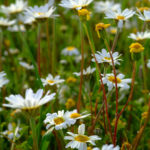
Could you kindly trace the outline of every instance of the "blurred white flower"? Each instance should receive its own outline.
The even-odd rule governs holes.
[[[16,20],[11,20],[11,21],[7,19],[1,17],[0,20],[0,27],[7,27],[11,26],[15,24]]]
[[[150,38],[150,32],[146,31],[144,32],[137,32],[136,34],[132,33],[127,37],[130,38],[134,40],[138,41]]]
[[[80,8],[85,7],[89,5],[93,0],[62,0],[60,4],[59,5],[66,8],[75,9],[82,9]]]
[[[147,65],[148,68],[150,68],[150,60],[149,58]]]
[[[60,76],[58,75],[54,77],[50,74],[49,73],[47,77],[46,78],[46,79],[41,78],[43,79],[41,79],[43,83],[44,86],[48,85],[52,86],[56,84],[56,85],[61,83],[65,81],[64,79],[60,79]]]
[[[10,81],[6,78],[6,74],[3,70],[1,73],[0,71],[0,88],[1,88],[9,82]]]
[[[144,21],[145,21],[149,22],[150,20],[150,11],[148,10],[144,10],[144,12],[142,14],[138,9],[138,14],[137,14],[139,18],[140,19]]]
[[[95,141],[97,140],[101,140],[101,138],[96,135],[89,136],[85,135],[84,136],[85,130],[85,124],[81,124],[78,128],[78,134],[75,134],[71,132],[66,132],[70,135],[69,136],[65,136],[65,140],[71,140],[71,142],[70,142],[66,145],[66,149],[67,148],[71,147],[73,149],[77,148],[79,150],[87,150],[87,143],[89,143],[93,145],[95,145]]]
[[[96,68],[92,68],[89,66],[85,71],[83,68],[83,75],[89,75],[93,73],[94,71],[95,73]],[[80,76],[81,74],[81,72],[77,73],[79,72],[74,72],[73,74],[77,76]]]
[[[43,98],[42,99],[43,93],[43,89],[39,89],[35,94],[32,90],[33,89],[27,89],[25,94],[25,98],[24,98],[20,95],[11,95],[8,97],[6,97],[6,100],[10,103],[8,104],[3,104],[3,106],[13,108],[17,109],[15,108],[17,108],[25,110],[35,109],[41,106],[42,105],[43,105],[54,99],[55,95],[56,95],[55,93],[49,94],[50,92],[49,90]]]
[[[70,46],[65,48],[64,48],[61,53],[66,56],[67,55],[71,56],[74,55],[79,55],[79,53],[78,49],[72,46]]]
[[[121,74],[119,74],[116,76],[117,80],[117,87],[121,87],[123,89],[127,89],[131,86],[128,85],[128,83],[131,83],[131,79],[127,78],[128,79],[124,79],[125,75]],[[109,74],[106,74],[102,79],[104,84],[107,84],[109,92],[110,91],[111,91],[114,86],[115,88],[115,77],[113,73]]]
[[[102,150],[120,150],[120,147],[119,146],[115,146],[112,144],[108,145],[106,144],[102,146]]]
[[[97,53],[95,55],[97,62],[100,63],[110,63],[108,64],[112,65],[112,61],[110,55],[111,54],[104,49],[102,49],[102,52],[97,51]],[[120,62],[118,61],[122,60],[118,58],[122,55],[118,55],[120,54],[117,52],[113,52],[115,53],[112,53],[113,60],[115,65],[117,64],[120,65]],[[92,57],[92,61],[95,62],[95,59],[93,58]]]
[[[19,13],[23,11],[24,11],[25,7],[26,9],[28,4],[27,1],[21,0],[16,0],[16,3],[12,4],[9,5],[11,6],[5,6],[3,5],[0,7],[0,11],[7,15],[10,15]]]
[[[118,3],[115,4],[113,1],[107,1],[103,2],[105,1],[101,1],[99,2],[95,2],[95,6],[94,4],[95,8],[95,11],[98,12],[103,13],[104,11],[104,13],[110,10],[115,11],[116,11],[121,8],[121,5]]]
[[[20,26],[16,25],[12,25],[14,26],[8,27],[9,32],[10,31],[13,32],[17,32],[22,31],[20,32],[25,32],[26,30],[24,26],[25,25],[18,25]]]
[[[20,61],[19,64],[23,67],[29,70],[33,70],[34,68],[34,66],[33,65],[29,65],[28,63]]]
[[[18,17],[18,22],[20,22],[25,25],[31,25],[35,22],[35,18],[31,16],[27,15],[23,15],[21,13]]]

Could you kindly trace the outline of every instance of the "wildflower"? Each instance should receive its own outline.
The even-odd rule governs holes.
[[[105,13],[106,17],[104,18],[110,19],[114,19],[118,21],[118,27],[121,28],[122,28],[123,24],[123,21],[125,21],[133,16],[135,13],[134,11],[127,9],[126,9],[122,11],[121,10],[121,9],[116,10],[118,11],[114,11],[110,10]]]
[[[137,9],[141,12],[144,12],[145,9],[147,11],[150,10],[150,8],[148,7],[141,7]]]
[[[0,27],[5,28],[6,28],[15,24],[16,21],[14,20],[9,21],[9,20],[1,17],[0,20]]]
[[[116,3],[116,5],[114,2],[108,1],[102,2],[104,1],[99,1],[101,2],[95,2],[95,3],[94,7],[96,12],[98,12],[103,13],[104,11],[104,13],[110,10],[115,11],[116,11],[121,8],[120,4]]]
[[[95,141],[97,140],[101,140],[101,138],[96,135],[89,136],[85,135],[84,136],[85,130],[85,126],[86,125],[82,124],[78,127],[78,134],[75,134],[71,132],[66,132],[70,135],[69,136],[65,136],[66,141],[67,140],[71,140],[71,142],[69,142],[66,146],[66,148],[70,147],[74,149],[75,148],[79,149],[80,150],[86,150],[87,148],[87,143],[89,143],[93,145],[95,145]]]
[[[23,67],[29,70],[31,70],[35,67],[33,65],[29,65],[28,63],[20,61],[19,64]]]
[[[139,18],[140,19],[144,21],[149,22],[150,20],[150,10],[144,10],[144,12],[142,14],[139,10],[138,13],[139,14],[137,14]]]
[[[16,25],[12,25],[14,26],[8,27],[8,31],[15,32],[20,32],[18,31],[25,32],[26,30],[24,26],[25,25],[18,25],[20,26]]]
[[[97,51],[95,55],[97,62],[100,63],[110,63],[108,64],[112,65],[112,61],[110,55],[111,54],[104,49],[102,49],[102,52]],[[120,65],[120,62],[118,61],[122,60],[118,58],[122,55],[118,55],[120,54],[117,52],[113,52],[115,53],[112,53],[113,60],[115,65],[117,64]],[[95,59],[93,58],[92,57],[92,61],[95,62]]]
[[[99,31],[103,30],[109,27],[110,25],[111,24],[98,23],[97,25],[96,23],[95,30],[96,31],[99,38],[100,38],[100,34]]]
[[[110,73],[112,74],[106,74],[102,79],[104,84],[107,84],[109,92],[110,91],[111,91],[114,86],[115,88],[115,79],[114,74]],[[116,76],[117,82],[117,86],[122,88],[123,89],[128,89],[129,87],[128,83],[132,82],[131,81],[131,79],[126,78],[128,79],[124,79],[123,80],[124,76],[123,74],[119,74]]]
[[[110,29],[106,30],[112,34],[116,34],[117,32],[117,28],[113,27],[110,27]]]
[[[130,38],[134,40],[139,41],[150,38],[150,32],[146,31],[144,32],[138,32],[135,34],[133,33],[132,32],[128,38]]]
[[[9,82],[9,80],[5,77],[6,75],[6,73],[4,72],[0,72],[0,88],[1,88]]]
[[[41,78],[43,79],[41,79],[43,83],[44,86],[48,85],[52,86],[56,84],[57,85],[65,81],[63,80],[65,79],[60,79],[60,76],[58,75],[54,77],[50,74],[49,73],[47,77],[46,78],[46,79]]]
[[[62,50],[62,54],[66,56],[66,55],[70,56],[75,55],[79,55],[79,52],[77,48],[73,46],[69,46],[67,47]]]
[[[138,53],[144,51],[144,47],[139,43],[132,43],[129,48],[130,48],[130,52],[133,53]]]
[[[43,20],[47,19],[51,17],[52,18],[56,16],[57,15],[53,15],[53,13],[55,10],[56,9],[52,6],[53,4],[54,3],[49,1],[48,3],[43,6],[37,7],[39,6],[30,7],[26,9],[25,15],[31,16],[32,17],[36,19],[37,20]]]
[[[121,150],[130,150],[132,148],[131,144],[127,143],[129,142],[124,142],[122,145]]]
[[[93,73],[94,71],[95,73],[96,68],[91,68],[90,66],[85,70],[83,70],[83,75],[88,75]],[[81,74],[81,72],[77,73],[77,72],[72,73],[77,76],[80,76]]]
[[[76,103],[75,102],[72,98],[69,98],[65,104],[67,109],[69,109],[75,106]]]
[[[69,126],[73,125],[75,122],[75,120],[73,119],[69,119],[64,112],[64,110],[60,111],[57,112],[59,113],[52,113],[54,114],[48,113],[46,115],[46,119],[44,121],[45,124],[47,124],[46,127],[46,129],[50,129],[48,128],[53,127],[57,130],[64,129],[68,127]]]
[[[75,78],[70,76],[70,77],[67,78],[66,82],[69,83],[74,83],[78,80]]]
[[[79,10],[78,11],[78,15],[82,17],[83,15],[83,17],[86,16],[86,20],[90,20],[90,16],[91,12],[90,12],[86,9],[81,9]]]
[[[73,9],[77,9],[78,10],[83,8],[89,5],[93,0],[62,0],[60,4],[59,5],[63,7]]]
[[[0,9],[1,11],[2,12],[6,14],[6,15],[10,15],[20,13],[24,11],[25,9],[26,7],[27,9],[27,1],[21,0],[16,0],[16,3],[9,5],[11,6],[6,6],[2,5]]]
[[[147,65],[148,68],[150,68],[150,60],[149,58]]]
[[[25,110],[30,110],[35,109],[47,103],[53,99],[54,99],[55,93],[53,93],[49,95],[50,92],[48,91],[44,97],[42,99],[43,93],[43,89],[39,89],[36,93],[33,93],[32,89],[27,89],[25,94],[25,98],[24,98],[20,95],[11,95],[8,97],[6,97],[6,100],[10,103],[8,104],[3,104],[3,106],[12,108],[17,109],[17,108]]]
[[[88,145],[87,150],[101,150],[97,147],[91,148],[93,147],[89,146]]]
[[[115,146],[112,144],[108,145],[106,144],[102,146],[102,150],[120,150],[120,147],[119,146]]]
[[[148,112],[143,112],[142,115],[142,119],[146,119],[148,116]]]
[[[19,15],[18,18],[18,22],[27,26],[31,26],[34,22],[35,24],[35,18],[32,16],[26,15],[26,12],[25,15]]]

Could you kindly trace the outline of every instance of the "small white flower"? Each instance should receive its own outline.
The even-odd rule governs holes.
[[[35,69],[34,68],[34,66],[33,65],[29,65],[28,63],[20,61],[19,64],[23,67],[29,70]]]
[[[43,6],[37,7],[39,6],[30,7],[26,9],[25,15],[30,16],[36,19],[47,19],[51,17],[51,18],[56,16],[55,15],[53,15],[53,11],[54,13],[55,9],[52,5],[54,4],[49,1],[48,3]]]
[[[114,86],[115,88],[115,77],[113,73],[109,74],[106,74],[102,79],[104,84],[107,84],[109,92],[110,91],[111,91]],[[131,83],[131,79],[126,78],[128,79],[124,79],[124,76],[126,75],[120,74],[119,74],[116,76],[117,80],[117,87],[121,87],[123,89],[127,89],[131,86],[128,85],[128,83]]]
[[[71,56],[74,55],[79,55],[79,53],[78,49],[72,46],[68,46],[70,47],[67,47],[62,50],[62,54],[66,56],[67,55]]]
[[[144,10],[143,14],[139,11],[138,10],[138,14],[137,14],[139,18],[140,19],[144,21],[148,21],[149,23],[150,19],[150,11],[148,10]]]
[[[44,97],[42,99],[43,93],[43,89],[39,89],[35,94],[32,90],[33,89],[27,89],[25,94],[25,98],[24,98],[20,95],[11,95],[8,97],[6,97],[6,100],[10,103],[8,104],[3,104],[3,106],[12,108],[16,109],[17,108],[26,110],[31,109],[35,109],[47,103],[53,99],[54,99],[55,95],[55,93],[53,93],[49,95],[50,92],[48,91]]]
[[[134,40],[138,41],[150,38],[150,32],[146,31],[144,32],[137,32],[136,34],[132,33],[130,34],[128,38],[130,38]]]
[[[119,146],[115,146],[112,144],[108,145],[106,144],[102,146],[102,150],[120,150],[120,147]]]
[[[6,73],[4,72],[0,72],[0,88],[1,88],[9,82],[9,81],[6,77]]]
[[[106,12],[110,10],[115,11],[116,11],[121,8],[121,5],[117,3],[116,5],[115,3],[111,1],[107,1],[103,2],[105,1],[101,1],[99,2],[95,2],[95,8],[96,12],[98,12],[103,13],[104,12],[105,13]]]
[[[80,8],[85,7],[89,5],[93,0],[62,0],[60,4],[59,5],[66,8],[75,9],[82,9]]]
[[[122,28],[123,24],[123,21],[125,21],[133,16],[135,13],[133,10],[126,9],[122,11],[121,11],[120,7],[117,11],[114,11],[110,10],[105,13],[106,17],[104,18],[110,19],[114,19],[118,21],[118,27],[121,28]]]
[[[61,83],[65,81],[64,79],[60,79],[60,76],[58,75],[54,77],[50,74],[49,73],[47,77],[46,78],[46,79],[41,78],[43,79],[41,79],[43,83],[44,86],[48,85],[52,86],[56,84],[56,85]]]
[[[12,32],[17,32],[22,31],[20,32],[25,32],[26,30],[24,26],[25,25],[21,25],[17,26],[19,25],[13,25],[15,26],[8,27],[8,30]]]
[[[149,58],[147,65],[148,68],[150,68],[150,60]]]
[[[83,70],[83,75],[89,75],[93,73],[94,71],[95,73],[96,68],[91,68],[90,66],[85,70]],[[77,72],[72,73],[77,76],[80,76],[81,74],[81,72],[77,73],[79,72]]]
[[[0,20],[0,27],[8,27],[14,25],[16,21],[15,20],[11,20],[11,21],[7,19],[1,17]]]
[[[85,135],[84,136],[85,130],[85,125],[83,124],[79,126],[78,129],[78,134],[75,134],[71,132],[66,132],[70,135],[69,136],[65,136],[66,141],[67,140],[71,140],[71,142],[69,142],[66,146],[66,148],[71,147],[72,149],[77,148],[79,150],[87,150],[87,143],[89,143],[93,145],[95,145],[95,141],[97,140],[101,140],[101,138],[96,135],[89,136]]]
[[[67,128],[67,127],[72,125],[75,124],[76,120],[74,119],[68,118],[64,112],[64,110],[60,111],[58,111],[58,113],[49,114],[51,113],[46,114],[46,119],[44,121],[45,124],[47,124],[46,129],[50,129],[48,128],[53,127],[57,130],[63,129]]]
[[[31,16],[27,15],[21,15],[21,13],[18,17],[18,21],[25,25],[31,25],[35,22],[35,18]]]
[[[27,8],[27,0],[26,2],[23,0],[16,0],[16,3],[9,5],[11,6],[6,6],[2,5],[0,9],[0,11],[6,14],[7,15],[9,15],[19,13],[23,11],[24,11],[25,8]]]
[[[111,54],[104,49],[102,49],[102,52],[97,51],[97,53],[95,55],[96,59],[98,63],[110,63],[108,64],[112,65],[112,61],[110,55]],[[122,59],[118,59],[121,55],[120,56],[118,52],[113,52],[115,53],[112,53],[113,60],[115,65],[117,64],[120,65],[120,62],[118,62]],[[95,62],[95,60],[93,57],[92,61]]]

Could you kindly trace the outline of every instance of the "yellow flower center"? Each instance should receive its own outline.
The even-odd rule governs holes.
[[[51,80],[46,81],[51,84],[54,83],[54,82],[55,81]]]
[[[150,10],[150,8],[146,7],[142,7],[138,8],[140,10],[138,11],[144,12],[144,10]]]
[[[104,57],[104,59],[110,61],[111,59],[112,58],[106,57]]]
[[[42,12],[37,12],[38,15],[41,16],[39,15],[44,15],[44,13]]]
[[[123,16],[117,16],[117,20],[124,20],[126,18]]]
[[[87,147],[87,150],[92,150],[92,147]]]
[[[85,143],[86,142],[90,139],[88,136],[83,135],[79,135],[74,138],[76,141]]]
[[[110,30],[111,34],[116,34],[117,30],[118,29],[112,29]]]
[[[77,118],[81,116],[79,113],[72,113],[70,116],[70,118]]]
[[[130,48],[130,52],[132,52],[136,53],[144,51],[144,47],[139,43],[132,43],[129,48]]]
[[[7,131],[7,134],[9,135],[14,132],[10,131]]]
[[[58,118],[54,118],[54,121],[56,125],[58,125],[66,121],[64,119],[63,117],[56,117]]]
[[[108,79],[109,81],[115,83],[115,77],[113,76],[109,76]],[[117,83],[121,83],[121,79],[120,79],[117,77],[116,76],[117,82]]]
[[[75,48],[76,47],[70,46],[68,48],[67,46],[67,51],[73,51]]]

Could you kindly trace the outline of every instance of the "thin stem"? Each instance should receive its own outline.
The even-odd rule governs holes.
[[[0,37],[0,71],[2,71],[2,46],[3,42],[2,44],[3,40],[3,30],[1,30]]]
[[[82,56],[81,61],[81,69],[80,73],[81,71],[80,80],[79,93],[78,97],[77,106],[77,110],[79,113],[80,109],[81,101],[82,89],[83,79],[83,75],[84,61],[84,37],[82,27],[81,21],[80,23],[80,30],[81,44],[81,58]]]
[[[115,36],[111,50],[112,52],[113,54],[113,52],[116,47],[117,42],[119,35],[119,28],[117,28],[117,32]]]

